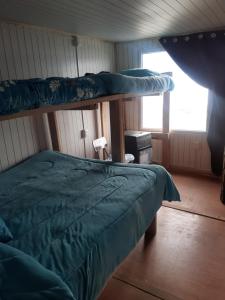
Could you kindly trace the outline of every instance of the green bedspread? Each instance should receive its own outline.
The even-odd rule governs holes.
[[[18,165],[0,175],[0,216],[4,219],[14,238],[7,245],[20,250],[32,257],[31,259],[38,262],[45,268],[52,271],[65,282],[65,293],[69,293],[66,288],[68,284],[75,300],[95,300],[105,282],[114,269],[129,253],[143,234],[161,205],[162,200],[179,200],[179,195],[170,176],[163,167],[157,166],[126,165],[76,158],[49,151],[45,151]],[[0,272],[10,282],[10,277],[1,260],[5,256],[1,253],[8,249],[0,247]],[[17,298],[3,297],[4,281],[0,281],[0,299],[23,299]],[[33,282],[32,276],[27,276],[25,271],[24,279],[29,287]],[[19,264],[22,275],[24,264]],[[58,299],[57,296],[43,299]],[[58,286],[57,277],[53,285]],[[12,271],[12,283],[15,278]],[[49,277],[54,275],[51,271]],[[37,297],[29,299],[42,299]]]

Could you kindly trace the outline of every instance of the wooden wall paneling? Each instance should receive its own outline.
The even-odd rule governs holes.
[[[52,143],[51,139],[49,126],[47,116],[47,114],[33,115],[34,131],[36,133],[38,141],[39,149],[42,150],[48,149],[52,149]],[[18,120],[22,119],[20,118],[16,119]]]
[[[4,121],[0,122],[1,133],[0,136],[1,146],[0,150],[1,164],[1,170],[2,170],[26,158],[39,151],[39,144],[36,132],[34,131],[34,127],[32,122],[32,118],[27,117],[20,119],[16,119],[8,121]]]
[[[81,111],[77,111],[74,117],[74,113],[76,112],[72,112],[73,118],[72,117],[73,123],[73,132],[74,142],[75,148],[74,155],[83,156],[85,156],[84,149],[84,140],[81,139],[80,130],[84,128],[83,127]]]
[[[17,32],[15,26],[10,26],[8,32],[7,31],[8,35],[7,39],[9,43],[10,41],[11,55],[12,55],[10,60],[11,60],[14,66],[15,74],[15,76],[10,75],[11,78],[20,78],[18,77],[22,76],[22,65],[20,54],[20,50],[18,40]],[[6,77],[4,78],[8,78],[10,77]],[[21,77],[21,78],[22,79],[24,77]],[[13,44],[13,48],[12,46]],[[9,67],[10,69],[10,66]]]
[[[20,143],[22,158],[23,159],[24,159],[30,155],[29,152],[27,144],[26,136],[24,128],[24,118],[18,118],[16,119],[17,127],[16,125],[17,129]]]
[[[15,155],[12,141],[11,137],[11,133],[9,123],[9,121],[6,121],[2,122],[3,139],[4,139],[5,146],[7,150],[7,155],[8,165],[10,166],[16,163]]]
[[[140,116],[141,110],[141,97],[136,97],[138,98],[134,98],[130,101],[126,101],[125,104],[125,126],[126,130],[140,130],[140,120],[141,114]]]
[[[39,76],[44,77],[43,68],[42,63],[43,65],[43,62],[41,58],[40,50],[41,46],[38,42],[38,38],[37,33],[38,35],[37,29],[36,31],[32,31],[32,29],[30,29],[30,34],[32,47],[32,51],[35,68],[35,72],[34,77],[38,75],[36,74],[39,74]]]
[[[65,135],[66,141],[67,150],[67,154],[71,153],[73,150],[72,144],[71,141],[71,136],[69,131],[71,126],[71,119],[69,118],[70,112],[68,111],[69,112],[65,111],[63,111],[61,112],[62,116],[62,123],[63,121],[62,125],[64,129],[64,133],[63,131],[62,134]]]
[[[4,46],[3,39],[2,25],[0,22],[0,45],[3,45],[0,48],[0,66],[1,64],[0,72],[1,80],[6,80],[4,79],[9,78],[7,62],[6,57],[6,50]]]
[[[37,58],[35,54],[36,48],[33,44],[34,40],[29,28],[23,28],[25,27],[12,24],[0,23],[0,39],[1,43],[0,52],[0,79],[3,80],[24,79],[25,78],[36,77],[38,63],[35,64]],[[1,168],[2,170],[20,161],[37,152],[41,149],[45,149],[43,138],[43,132],[39,131],[36,131],[36,127],[35,123],[31,117],[24,118],[1,122],[1,129],[2,133],[1,138],[2,150],[4,147],[6,156],[1,153]],[[40,120],[40,126],[42,126],[42,120]],[[42,133],[42,136],[37,135]]]
[[[66,154],[68,153],[67,139],[66,136],[64,125],[63,115],[62,111],[58,111],[56,112],[58,125],[59,135],[60,143],[61,147],[60,151]]]
[[[65,122],[65,116],[67,116],[67,123],[69,126],[69,131],[68,131],[70,138],[69,137],[70,143],[69,142],[70,145],[69,154],[76,156],[84,156],[84,144],[80,137],[81,121],[79,122],[76,122],[80,119],[81,120],[81,113],[80,111],[76,112],[74,111],[64,112],[64,124]]]
[[[162,140],[154,139],[152,139],[152,159],[153,163],[163,164],[162,163]]]
[[[59,132],[58,128],[57,117],[55,112],[51,112],[47,114],[48,118],[50,132],[52,144],[52,149],[55,151],[60,151],[61,147],[60,148]]]
[[[64,127],[65,129],[65,133],[67,140],[68,154],[74,155],[75,149],[74,145],[73,132],[74,134],[72,118],[77,116],[73,113],[69,111],[62,111]],[[79,137],[79,130],[77,129],[75,129],[78,134]]]
[[[190,135],[186,135],[182,138],[184,138],[183,143],[182,164],[186,166],[189,164],[188,158],[190,150],[191,145],[190,142],[191,142]],[[181,152],[181,149],[180,150]]]
[[[171,149],[169,150],[171,150],[170,155],[170,160],[171,166],[175,166],[174,165],[177,159],[176,157],[177,153],[175,151],[177,148],[177,139],[175,139],[175,137],[173,133],[171,133],[170,136],[170,145]]]
[[[58,125],[60,138],[61,151],[64,153],[73,155],[78,156],[85,156],[84,141],[81,137],[81,131],[83,128],[82,118],[81,116],[81,112],[80,110],[78,111],[58,111],[57,114]]]
[[[115,47],[116,63],[116,70],[119,71],[123,69],[134,68],[140,68],[142,65],[142,54],[147,53],[159,51],[163,51],[164,50],[158,40],[159,39],[152,38],[154,39],[145,39],[137,41],[131,42],[126,42],[116,43]]]
[[[85,139],[86,155],[87,158],[96,158],[96,153],[93,147],[93,140],[97,138],[97,127],[98,126],[93,126],[94,123],[96,125],[96,120],[97,116],[96,114],[96,110],[89,110],[91,111],[85,110],[83,113],[84,129],[87,130],[87,135]]]
[[[13,150],[15,157],[15,162],[21,161],[23,157],[22,158],[22,153],[21,144],[19,138],[17,127],[17,124],[16,119],[9,122],[8,122],[10,129],[10,133],[12,142]]]
[[[38,152],[38,149],[36,147],[36,139],[35,141],[36,136],[34,136],[33,127],[32,117],[26,117],[23,119],[24,125],[25,134],[26,138],[26,142],[28,149],[29,155],[33,155],[31,154]]]
[[[184,170],[196,172],[201,172],[205,174],[211,174],[210,159],[210,152],[207,143],[206,133],[196,132],[197,133],[191,132],[172,132],[170,135],[170,141],[171,149],[170,154],[171,168],[175,170]]]
[[[75,112],[71,112],[71,114],[73,121],[72,132],[73,130],[74,148],[74,155],[83,156],[81,157],[86,157],[86,154],[85,141],[81,136],[81,131],[84,127],[83,120],[82,111],[79,111]],[[75,123],[73,122],[76,121]]]
[[[2,126],[2,121],[0,124],[0,142],[1,140],[0,145],[0,171],[5,169],[9,165],[7,151],[6,145],[4,137],[4,132]]]
[[[200,138],[200,146],[201,144],[200,153],[201,153],[200,160],[201,163],[200,168],[203,170],[209,171],[211,174],[211,156],[207,140],[206,134],[202,134]]]
[[[40,130],[43,130],[41,135],[38,135],[42,137],[43,135],[43,131],[45,136],[44,136],[42,141],[43,143],[42,149],[40,150],[48,149],[52,150],[52,144],[50,135],[50,131],[48,122],[47,113],[43,113],[45,114],[42,114],[42,119],[43,121],[40,128],[44,128]],[[40,127],[40,122],[39,125]]]
[[[35,78],[37,73],[36,66],[34,58],[34,53],[32,41],[31,36],[32,32],[28,29],[30,28],[26,28],[23,33],[24,35],[24,46],[27,58],[27,64],[29,72],[28,74],[29,78]],[[43,46],[45,46],[44,44],[43,42]]]
[[[25,79],[33,77],[62,76],[77,77],[77,71],[75,57],[75,49],[71,42],[71,35],[60,32],[25,25],[2,22],[0,24],[0,80]],[[14,163],[44,149],[51,149],[51,144],[47,118],[46,116],[27,117],[4,123],[0,122],[1,134],[1,170]],[[86,72],[113,71],[115,62],[113,43],[101,41],[93,38],[79,37],[80,42],[78,49],[80,76]],[[84,142],[80,137],[81,123],[81,112],[71,112],[67,111],[57,113],[59,128],[59,139],[62,146],[62,151],[69,154],[81,156],[85,155]],[[88,125],[91,131],[95,125],[88,121]],[[15,154],[12,151],[11,145],[18,149]],[[91,143],[87,142],[88,146]]]
[[[17,25],[15,29],[17,32],[18,42],[19,46],[19,50],[21,62],[21,67],[22,65],[21,71],[22,75],[21,73],[18,79],[21,78],[26,79],[31,77],[29,63],[27,52],[27,46],[24,34],[25,30],[24,26],[18,27]],[[43,74],[42,74],[43,76],[45,75]],[[10,26],[9,24],[8,26]],[[40,43],[41,45],[41,42]],[[42,60],[41,61],[42,63]]]
[[[15,65],[15,59],[13,55],[13,53],[10,35],[10,31],[8,29],[7,31],[7,26],[4,24],[2,24],[1,27],[2,45],[4,48],[4,53],[7,70],[7,76],[5,73],[7,79],[12,79],[16,78]]]

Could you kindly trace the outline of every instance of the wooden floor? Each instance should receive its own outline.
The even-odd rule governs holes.
[[[225,220],[225,206],[220,200],[220,196],[221,184],[219,180],[213,179],[206,177],[195,177],[187,176],[183,175],[173,174],[173,178],[176,185],[180,193],[182,202],[170,202],[165,201],[163,205],[170,207],[176,208],[187,211],[197,213],[203,215],[212,217],[218,219]]]
[[[219,202],[219,187],[218,183],[207,181],[210,179],[201,179],[193,181],[193,178],[181,176],[174,177],[185,203],[180,207],[175,206],[175,208],[162,206],[158,214],[158,229],[157,234],[149,244],[145,246],[143,238],[133,251],[116,271],[99,298],[99,300],[112,300],[116,299],[129,300],[155,300],[159,299],[172,300],[221,300],[225,299],[225,221],[214,219],[218,215],[221,219],[225,218],[224,206]],[[181,209],[196,211],[197,214],[186,211],[182,211]],[[195,201],[202,201],[202,205],[197,205]],[[188,186],[190,189],[190,195],[188,192]],[[210,216],[202,216],[207,213]],[[208,204],[204,203],[204,198]],[[216,203],[215,207],[212,203]]]

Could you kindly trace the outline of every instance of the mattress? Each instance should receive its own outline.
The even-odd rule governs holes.
[[[38,261],[43,267],[53,272],[62,279],[72,292],[75,300],[92,300],[96,298],[111,273],[133,248],[153,219],[163,200],[179,200],[179,195],[170,176],[164,168],[156,165],[130,165],[77,158],[50,151],[45,151],[36,155],[22,163],[0,174],[0,214],[15,238],[6,245],[18,249]]]
[[[55,105],[71,103],[83,100],[92,99],[103,96],[125,93],[149,93],[164,92],[173,89],[173,82],[170,76],[164,75],[155,75],[143,77],[132,77],[119,74],[103,73],[96,74],[77,78],[69,78],[53,77],[45,79],[13,80],[0,81],[0,115],[5,115],[15,113],[26,110],[38,108],[47,105]]]

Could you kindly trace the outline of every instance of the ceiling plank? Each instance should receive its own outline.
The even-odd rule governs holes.
[[[92,36],[111,41],[125,41],[164,36],[171,35],[176,35],[225,28],[225,0],[90,0],[38,0],[0,0],[0,20],[8,20],[61,30],[74,34]]]

